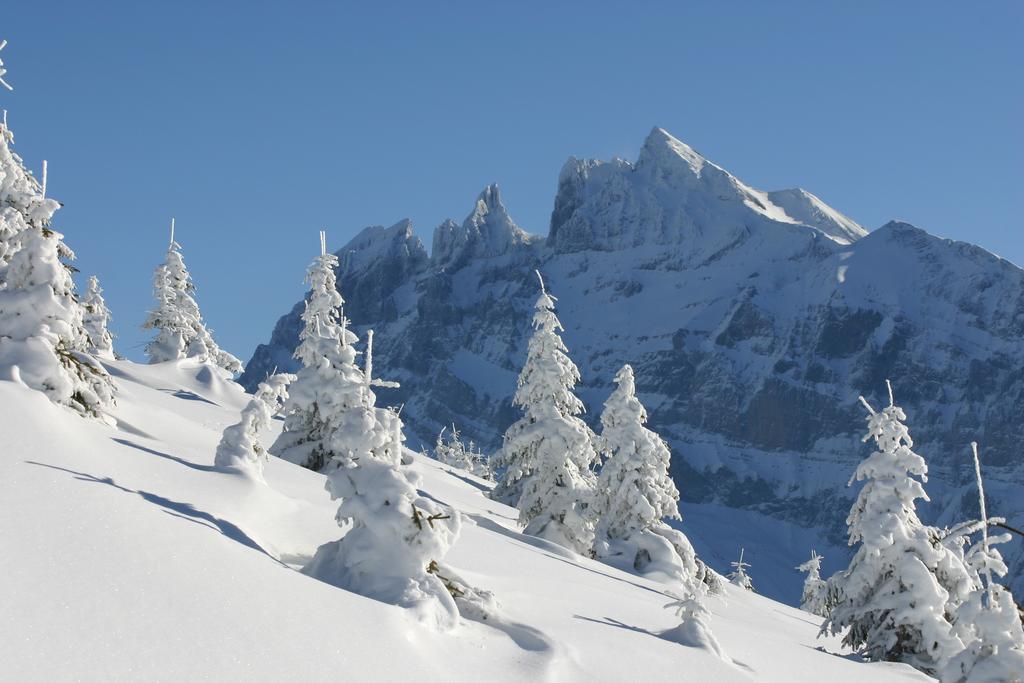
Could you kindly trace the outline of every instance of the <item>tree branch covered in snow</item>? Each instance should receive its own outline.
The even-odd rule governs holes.
[[[13,92],[13,86],[6,82],[3,77],[7,72],[4,66],[2,59],[0,59],[0,84],[8,90]],[[7,44],[7,40],[0,40],[0,52]]]

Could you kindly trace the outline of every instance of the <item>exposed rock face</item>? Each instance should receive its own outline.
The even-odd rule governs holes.
[[[561,171],[547,241],[538,240],[515,226],[493,185],[485,190],[462,226],[448,220],[437,229],[429,258],[406,221],[388,229],[368,228],[341,251],[339,281],[358,331],[375,328],[376,365],[403,387],[382,393],[381,400],[405,404],[402,415],[412,438],[429,445],[441,427],[454,422],[467,437],[493,449],[517,414],[510,402],[525,352],[538,267],[556,295],[567,344],[584,377],[580,390],[594,423],[616,372],[627,361],[635,367],[638,392],[651,414],[651,423],[673,446],[673,472],[684,499],[751,510],[825,531],[836,545],[845,545],[845,519],[853,493],[845,483],[869,449],[859,441],[864,425],[859,393],[879,404],[889,377],[932,474],[924,517],[942,523],[977,515],[968,443],[981,442],[992,509],[1024,525],[1024,271],[976,246],[940,239],[905,223],[892,222],[870,233],[802,189],[763,193],[746,185],[658,128],[648,137],[637,163],[570,160]],[[301,303],[278,322],[269,344],[259,347],[241,379],[250,388],[274,368],[293,370]],[[1010,550],[1018,594],[1024,593],[1024,556]],[[789,566],[799,563],[808,548],[799,547]]]

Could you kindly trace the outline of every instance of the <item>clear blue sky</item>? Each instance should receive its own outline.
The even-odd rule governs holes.
[[[464,218],[483,185],[497,181],[512,214],[527,231],[546,234],[559,169],[568,155],[634,158],[650,127],[660,125],[754,186],[768,190],[802,185],[871,229],[898,217],[941,236],[969,240],[1024,265],[1024,46],[1024,3],[1014,0],[983,2],[744,2],[498,3],[62,2],[13,2],[3,10],[0,37],[11,41],[2,55],[15,93],[0,92],[21,154],[33,169],[49,159],[51,195],[66,203],[56,222],[78,254],[83,275],[97,273],[106,289],[121,352],[139,358],[152,269],[163,257],[169,216],[177,216],[179,240],[198,286],[201,308],[222,345],[246,360],[274,323],[302,294],[303,270],[318,248],[317,230],[326,225],[332,250],[341,247],[358,229],[410,217],[427,246],[433,229],[444,217]]]

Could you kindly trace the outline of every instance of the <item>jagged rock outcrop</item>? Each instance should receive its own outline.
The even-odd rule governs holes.
[[[515,224],[501,200],[498,185],[492,184],[482,191],[472,212],[460,226],[450,219],[443,222],[433,233],[432,256],[435,267],[455,270],[473,258],[488,258],[502,255],[529,242],[531,237]]]

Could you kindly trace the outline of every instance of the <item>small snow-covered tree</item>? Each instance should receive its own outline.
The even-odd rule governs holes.
[[[1006,575],[1007,567],[1000,553],[992,544],[1010,541],[1008,533],[990,537],[987,528],[989,523],[976,443],[972,443],[981,515],[981,540],[967,552],[966,561],[979,581],[955,612],[952,630],[965,645],[964,649],[950,660],[942,672],[941,680],[945,683],[972,683],[1012,681],[1019,683],[1024,680],[1024,629],[1010,590],[995,582],[993,575],[1001,577]]]
[[[216,451],[214,464],[219,467],[235,467],[251,475],[259,481],[263,481],[263,468],[268,455],[259,440],[259,434],[269,426],[274,415],[280,410],[282,402],[286,400],[288,384],[295,379],[295,375],[282,373],[271,376],[259,384],[254,396],[242,410],[241,421],[226,428]]]
[[[164,262],[155,269],[153,284],[157,306],[150,313],[143,327],[157,331],[156,337],[146,345],[146,351],[151,364],[187,358],[195,358],[202,362],[210,363],[235,375],[242,370],[242,364],[238,359],[218,346],[202,319],[198,305],[194,297],[196,288],[186,267],[181,252],[181,246],[174,239],[174,223],[172,218],[171,238]]]
[[[82,414],[102,418],[113,405],[115,388],[107,372],[87,352],[87,336],[83,321],[84,312],[77,299],[69,265],[75,254],[63,241],[63,236],[49,227],[59,202],[45,196],[46,165],[43,161],[43,183],[36,181],[12,149],[13,135],[7,126],[6,113],[0,128],[0,373],[44,393],[54,402],[71,407]]]
[[[82,308],[76,299],[71,274],[59,255],[71,251],[62,246],[62,236],[49,228],[30,227],[19,236],[19,248],[13,254],[7,268],[5,288],[0,291],[0,366],[14,379],[44,393],[54,402],[68,406],[85,415],[102,418],[113,405],[115,389],[111,378],[99,363],[84,351],[86,338]]]
[[[83,321],[88,341],[88,350],[98,358],[113,359],[114,355],[112,346],[113,336],[107,328],[111,315],[106,305],[97,277],[91,276],[88,282],[88,288],[81,302],[84,310]]]
[[[603,431],[598,442],[604,461],[598,481],[599,494],[595,506],[600,532],[612,538],[625,538],[640,530],[648,529],[664,519],[680,519],[678,509],[679,493],[669,474],[670,454],[668,446],[656,433],[645,427],[647,412],[635,394],[635,379],[631,366],[627,364],[614,376],[617,387],[606,402],[601,417]]]
[[[375,400],[362,370],[356,365],[355,334],[350,331],[342,308],[344,301],[337,288],[335,269],[339,261],[335,255],[326,253],[325,242],[321,242],[322,252],[309,267],[306,278],[310,291],[302,317],[304,325],[295,355],[302,365],[289,389],[289,397],[284,406],[285,422],[283,431],[270,449],[272,454],[315,471],[321,471],[334,466],[334,457],[346,454],[334,450],[333,436],[343,423],[362,420],[367,410],[373,407]]]
[[[462,440],[460,432],[453,425],[451,429],[443,428],[438,435],[435,445],[434,456],[440,462],[449,466],[467,471],[483,479],[493,480],[493,475],[488,458],[480,452],[472,440],[467,443]]]
[[[6,277],[5,272],[13,254],[20,246],[20,236],[30,228],[42,229],[49,227],[53,216],[61,205],[53,199],[46,197],[43,186],[28,170],[19,156],[13,151],[14,135],[7,125],[5,111],[0,126],[0,288],[5,287]],[[57,246],[59,257],[70,260],[71,252],[61,241]]]
[[[583,410],[583,404],[572,392],[580,376],[559,334],[562,327],[554,312],[555,300],[545,289],[541,278],[541,293],[536,302],[533,321],[534,333],[529,343],[527,360],[519,376],[514,404],[522,408],[525,415],[506,431],[502,448],[495,456],[495,467],[504,470],[494,493],[495,499],[518,506],[520,523],[526,525],[525,533],[542,537],[583,554],[591,554],[594,534],[593,512],[587,509],[592,500],[596,479],[591,469],[596,459],[593,433],[578,416]]]
[[[708,593],[708,586],[699,581],[691,587],[684,598],[668,603],[663,607],[676,610],[676,614],[680,619],[679,625],[662,633],[662,638],[688,646],[707,650],[715,656],[728,663],[732,661],[712,632],[710,624],[710,613],[705,604]]]
[[[296,355],[305,364],[290,387],[285,431],[278,442],[283,448],[275,453],[301,464],[328,472],[326,487],[333,499],[341,501],[336,517],[339,525],[348,530],[341,539],[321,546],[304,572],[321,580],[390,603],[413,609],[421,619],[444,630],[457,624],[458,607],[436,568],[461,530],[458,514],[419,494],[412,473],[402,470],[403,426],[396,410],[377,408],[371,386],[398,386],[372,377],[372,347],[368,344],[365,370],[356,367],[353,343],[357,341],[340,310],[343,300],[337,291],[334,272],[336,257],[327,254],[322,235],[321,256],[312,264],[307,277],[312,290],[303,318],[305,325]]]
[[[862,401],[869,412],[866,440],[873,439],[877,450],[859,465],[852,480],[866,481],[848,516],[849,544],[859,546],[848,568],[830,582],[830,601],[835,605],[822,626],[822,633],[843,634],[843,642],[872,661],[894,661],[907,663],[931,675],[941,668],[948,658],[963,648],[958,638],[951,633],[945,610],[949,594],[937,580],[935,569],[948,553],[931,529],[923,525],[917,516],[915,500],[928,499],[921,482],[926,481],[927,467],[923,458],[915,453],[903,410],[894,404],[889,384],[890,406],[876,413],[862,396]]]
[[[680,557],[670,558],[659,552],[657,546],[666,545],[651,537],[668,537],[669,528],[664,519],[679,519],[679,493],[669,473],[670,452],[668,444],[658,435],[646,427],[647,413],[637,396],[632,367],[626,365],[615,376],[616,387],[605,403],[601,418],[603,429],[597,443],[604,460],[597,483],[593,515],[598,519],[594,548],[597,557],[609,557],[626,553],[633,568],[646,571],[649,565],[682,564],[674,573],[685,572],[678,579],[685,581],[692,578],[696,571],[695,559],[688,541],[677,543],[675,539],[665,548]],[[681,554],[678,549],[681,544],[684,548]]]
[[[443,630],[451,629],[457,623],[458,606],[436,568],[459,534],[460,520],[458,513],[420,495],[410,473],[402,470],[402,424],[396,411],[363,406],[346,412],[346,419],[331,433],[331,451],[338,454],[328,476],[327,488],[333,499],[341,499],[337,515],[338,524],[349,529],[341,539],[321,546],[304,572],[326,582],[390,603],[412,609],[422,621]]]
[[[820,577],[820,569],[822,557],[812,550],[810,559],[800,565],[796,569],[807,574],[804,582],[800,608],[806,611],[819,616],[827,616],[829,610],[827,604],[828,588],[826,582]]]
[[[751,565],[743,560],[745,549],[741,548],[740,556],[738,561],[729,563],[733,567],[733,571],[726,576],[732,584],[753,592],[754,590],[752,582],[746,571]]]

